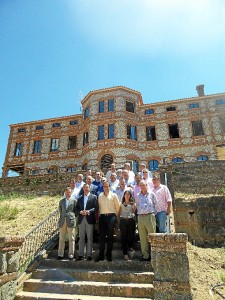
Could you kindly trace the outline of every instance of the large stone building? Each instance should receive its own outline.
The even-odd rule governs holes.
[[[28,174],[32,175],[61,172],[74,172],[89,167],[94,170],[107,168],[113,160],[116,164],[117,168],[123,166],[124,162],[132,161],[134,172],[138,168],[138,163],[143,162],[147,164],[151,170],[157,169],[159,165],[166,161],[175,163],[185,161],[225,159],[225,93],[210,95],[204,95],[204,85],[197,86],[198,97],[194,97],[155,103],[144,104],[140,92],[121,86],[93,91],[89,92],[82,101],[83,113],[69,116],[22,123],[10,125],[10,133],[5,161],[3,169],[3,177],[7,176],[9,169],[22,174]]]

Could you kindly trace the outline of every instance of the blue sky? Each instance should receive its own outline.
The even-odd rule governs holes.
[[[225,0],[219,0],[59,0],[0,0],[0,137],[0,166],[3,165],[9,133],[9,124],[62,116],[80,113],[80,98],[92,90],[121,85],[137,90],[142,94],[144,103],[148,103],[196,96],[196,85],[205,83],[205,94],[211,94],[225,92]]]

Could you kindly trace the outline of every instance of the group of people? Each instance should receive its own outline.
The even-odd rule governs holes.
[[[69,259],[74,259],[75,247],[75,239],[79,238],[79,253],[78,260],[92,260],[93,236],[96,220],[98,218],[99,244],[99,253],[95,260],[97,262],[102,261],[106,258],[110,263],[112,261],[113,237],[116,226],[119,227],[122,249],[125,260],[131,260],[134,254],[135,248],[135,233],[137,225],[141,248],[142,256],[141,260],[148,261],[151,259],[149,243],[147,237],[149,233],[166,233],[166,223],[167,217],[172,211],[172,198],[169,190],[166,185],[161,184],[159,174],[153,174],[146,168],[145,164],[140,164],[140,172],[134,174],[130,167],[130,163],[124,163],[124,168],[116,170],[115,163],[111,164],[111,169],[104,175],[101,171],[97,171],[94,179],[92,176],[92,170],[87,169],[85,179],[82,174],[78,174],[77,180],[71,178],[70,185],[65,190],[64,197],[60,200],[59,205],[60,218],[59,221],[59,238],[58,259],[64,259],[65,237],[68,233],[69,245]],[[85,244],[86,246],[86,259],[85,256]]]

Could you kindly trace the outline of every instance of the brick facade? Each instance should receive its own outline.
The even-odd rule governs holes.
[[[225,147],[225,94],[204,95],[204,91],[197,97],[148,104],[144,104],[140,92],[124,87],[114,87],[89,92],[82,101],[83,114],[22,123],[10,125],[10,133],[5,161],[3,168],[3,176],[6,177],[9,170],[13,170],[23,174],[34,175],[38,174],[71,172],[81,170],[87,166],[95,170],[101,168],[106,170],[113,159],[117,168],[123,166],[124,162],[129,161],[152,163],[151,167],[155,167],[154,163],[162,164],[165,159],[170,162],[174,159],[178,158],[187,162],[196,161],[197,157],[204,159],[206,157],[210,160],[225,159],[224,151]],[[146,127],[150,127],[148,133],[149,142],[147,140]],[[105,126],[99,134],[101,124]],[[101,159],[106,155],[106,162]]]

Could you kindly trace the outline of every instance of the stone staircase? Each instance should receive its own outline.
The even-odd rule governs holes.
[[[104,261],[100,262],[88,261],[71,261],[67,259],[57,260],[57,250],[52,250],[47,259],[43,260],[41,264],[35,269],[27,280],[23,283],[23,290],[17,293],[15,300],[23,300],[21,299],[32,300],[37,299],[42,300],[55,299],[80,300],[109,299],[114,300],[125,299],[129,300],[142,299],[153,299],[154,291],[152,283],[154,276],[150,262],[144,262],[138,261],[141,255],[140,251],[136,251],[135,255],[132,261],[124,261],[121,248],[120,243],[115,243],[113,253],[113,262]],[[67,255],[67,250],[65,256]]]

